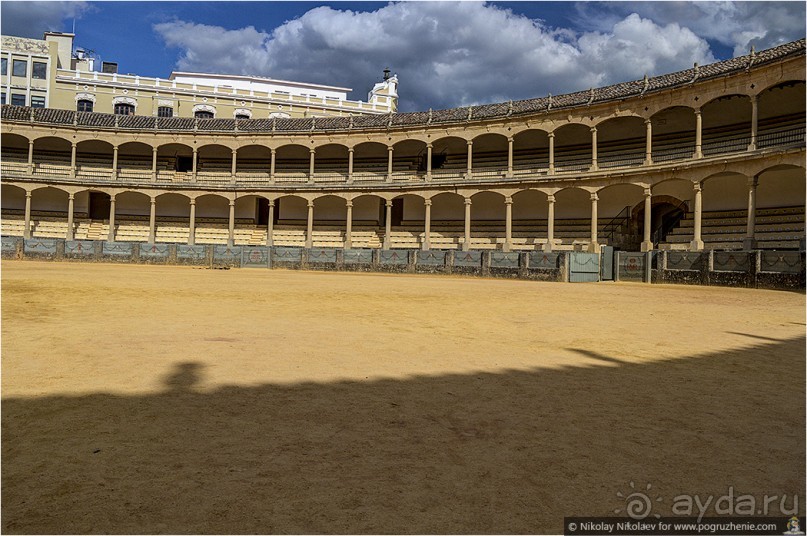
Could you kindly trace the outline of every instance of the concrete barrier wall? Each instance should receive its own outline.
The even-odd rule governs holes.
[[[2,258],[81,262],[110,262],[189,265],[216,267],[273,268],[343,271],[379,271],[397,273],[444,273],[554,281],[568,281],[569,252],[522,252],[434,250],[430,251],[400,250],[313,248],[240,246],[232,247],[213,245],[155,244],[53,239],[26,239],[4,236],[1,243]],[[615,274],[618,280],[663,283],[731,286],[757,288],[803,290],[805,286],[805,253],[796,251],[710,252],[681,252],[655,251],[649,253],[615,252]]]

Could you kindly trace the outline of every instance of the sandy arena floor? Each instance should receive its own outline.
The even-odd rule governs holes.
[[[360,274],[2,261],[2,532],[7,533],[280,533],[558,533],[567,515],[608,515],[626,506],[623,496],[650,483],[654,513],[668,514],[676,494],[753,495],[761,506],[764,495],[799,496],[799,514],[805,512],[805,295],[758,290],[629,284],[568,284],[437,276]],[[771,515],[780,515],[778,501],[769,506]]]

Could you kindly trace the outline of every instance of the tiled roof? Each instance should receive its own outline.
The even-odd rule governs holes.
[[[293,132],[388,128],[393,127],[464,122],[471,120],[483,120],[530,114],[564,108],[571,108],[648,94],[751,69],[792,56],[803,56],[805,52],[805,38],[769,49],[707,65],[667,74],[573,93],[500,103],[433,111],[345,117],[285,119],[287,118],[238,120],[228,119],[156,118],[140,116],[118,116],[118,128],[135,129],[222,131],[237,131],[252,132]],[[115,116],[108,114],[75,112],[67,110],[33,109],[34,120],[42,122],[81,125],[105,127],[115,127]],[[2,120],[31,121],[31,108],[3,105]]]

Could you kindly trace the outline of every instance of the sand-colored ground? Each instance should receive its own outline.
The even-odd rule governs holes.
[[[618,497],[651,483],[655,512],[667,515],[676,494],[752,494],[761,503],[765,495],[798,495],[802,514],[805,494],[805,295],[758,290],[629,284],[566,284],[438,276],[359,274],[2,261],[2,530],[6,533],[281,533],[537,533],[562,531],[564,515],[609,515],[627,505]]]

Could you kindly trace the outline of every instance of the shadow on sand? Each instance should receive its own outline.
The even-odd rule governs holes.
[[[339,383],[224,387],[207,393],[196,388],[205,372],[199,363],[187,362],[166,373],[164,392],[139,396],[101,394],[2,400],[2,528],[4,533],[322,533],[561,533],[563,515],[611,515],[625,504],[615,493],[626,491],[631,480],[662,497],[654,508],[668,514],[672,497],[680,493],[725,494],[732,485],[736,494],[799,494],[799,512],[805,512],[805,340],[800,338],[773,342],[748,340],[750,346],[734,351],[640,364],[588,351],[589,366]]]

